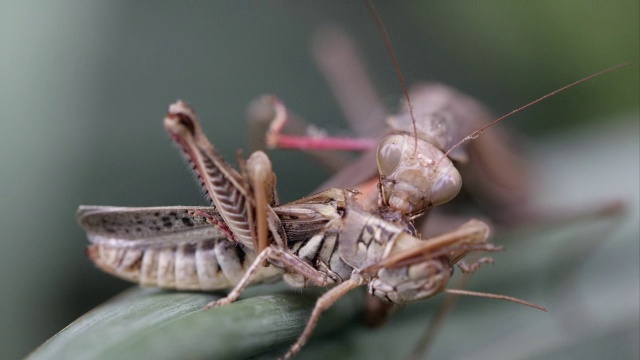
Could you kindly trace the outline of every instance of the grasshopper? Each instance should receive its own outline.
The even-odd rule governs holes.
[[[183,151],[214,205],[210,207],[176,207],[131,208],[80,206],[77,217],[92,243],[87,252],[96,265],[107,272],[145,286],[156,286],[169,289],[212,290],[234,287],[227,296],[211,303],[205,307],[222,306],[236,300],[249,284],[282,278],[293,287],[334,286],[318,300],[304,331],[284,356],[289,358],[299,351],[309,338],[321,313],[346,293],[360,286],[367,285],[370,294],[388,302],[400,304],[428,298],[441,292],[466,293],[445,288],[457,263],[464,272],[472,272],[491,259],[486,256],[468,264],[462,260],[469,254],[479,252],[495,252],[503,249],[488,242],[489,226],[478,220],[471,220],[453,231],[425,240],[420,239],[406,232],[405,228],[363,209],[356,201],[357,191],[334,188],[285,204],[278,204],[274,177],[269,160],[263,152],[256,152],[245,162],[241,162],[242,172],[238,172],[223,160],[202,132],[193,110],[181,100],[171,105],[164,122],[166,130]],[[490,295],[497,298],[543,308],[511,297]]]

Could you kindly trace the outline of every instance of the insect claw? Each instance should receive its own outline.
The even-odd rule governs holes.
[[[469,264],[464,261],[459,261],[457,264],[460,269],[463,273],[468,274],[475,272],[485,264],[492,264],[494,263],[494,259],[490,257],[483,257],[478,260],[474,262]]]
[[[215,308],[227,305],[233,302],[234,300],[229,298],[228,296],[208,303],[204,306],[204,310],[208,310],[212,308]]]

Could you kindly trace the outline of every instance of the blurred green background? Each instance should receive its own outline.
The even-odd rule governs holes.
[[[329,23],[345,27],[358,41],[381,93],[392,103],[400,98],[399,86],[379,34],[365,6],[359,2],[330,1],[212,2],[39,1],[35,2],[3,1],[0,7],[0,124],[0,316],[0,347],[6,359],[23,356],[80,315],[129,286],[94,269],[84,254],[86,239],[73,218],[79,204],[135,206],[204,204],[190,175],[160,124],[169,103],[182,97],[199,112],[205,132],[228,160],[246,144],[245,106],[259,94],[274,93],[309,121],[331,129],[346,127],[335,102],[312,61],[307,44],[318,26]],[[637,224],[638,192],[639,11],[637,0],[601,1],[542,1],[528,2],[483,1],[472,4],[460,2],[375,2],[388,30],[406,81],[432,79],[453,85],[489,104],[498,113],[505,113],[566,84],[617,63],[633,60],[633,65],[563,93],[507,121],[527,135],[534,147],[554,137],[556,145],[589,128],[601,144],[611,131],[631,139],[631,150],[620,156],[603,158],[622,170],[609,176],[627,178],[630,189],[609,189],[626,198],[633,209],[630,221]],[[330,175],[295,153],[272,153],[282,200],[291,200],[307,193]],[[608,187],[595,161],[590,168],[594,173],[569,186],[579,204],[595,200],[589,186]],[[638,269],[637,238],[620,251],[631,254],[631,269]],[[636,286],[630,293],[637,298],[638,279],[622,279]]]

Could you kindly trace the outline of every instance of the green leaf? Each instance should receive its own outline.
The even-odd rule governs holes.
[[[260,354],[275,347],[292,343],[300,334],[317,296],[318,291],[309,291],[304,294],[289,292],[251,297],[220,308],[202,310],[205,304],[218,297],[206,294],[171,292],[148,289],[135,289],[126,292],[83,316],[60,332],[31,355],[29,359],[158,359],[213,358],[218,359],[245,358]],[[342,299],[326,313],[318,329],[318,334],[334,331],[345,323],[350,322],[357,313],[359,293]]]

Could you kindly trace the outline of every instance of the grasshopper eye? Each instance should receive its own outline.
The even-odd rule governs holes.
[[[390,176],[398,167],[402,159],[403,149],[405,141],[401,135],[388,135],[380,143],[377,150],[377,164],[380,176]]]

